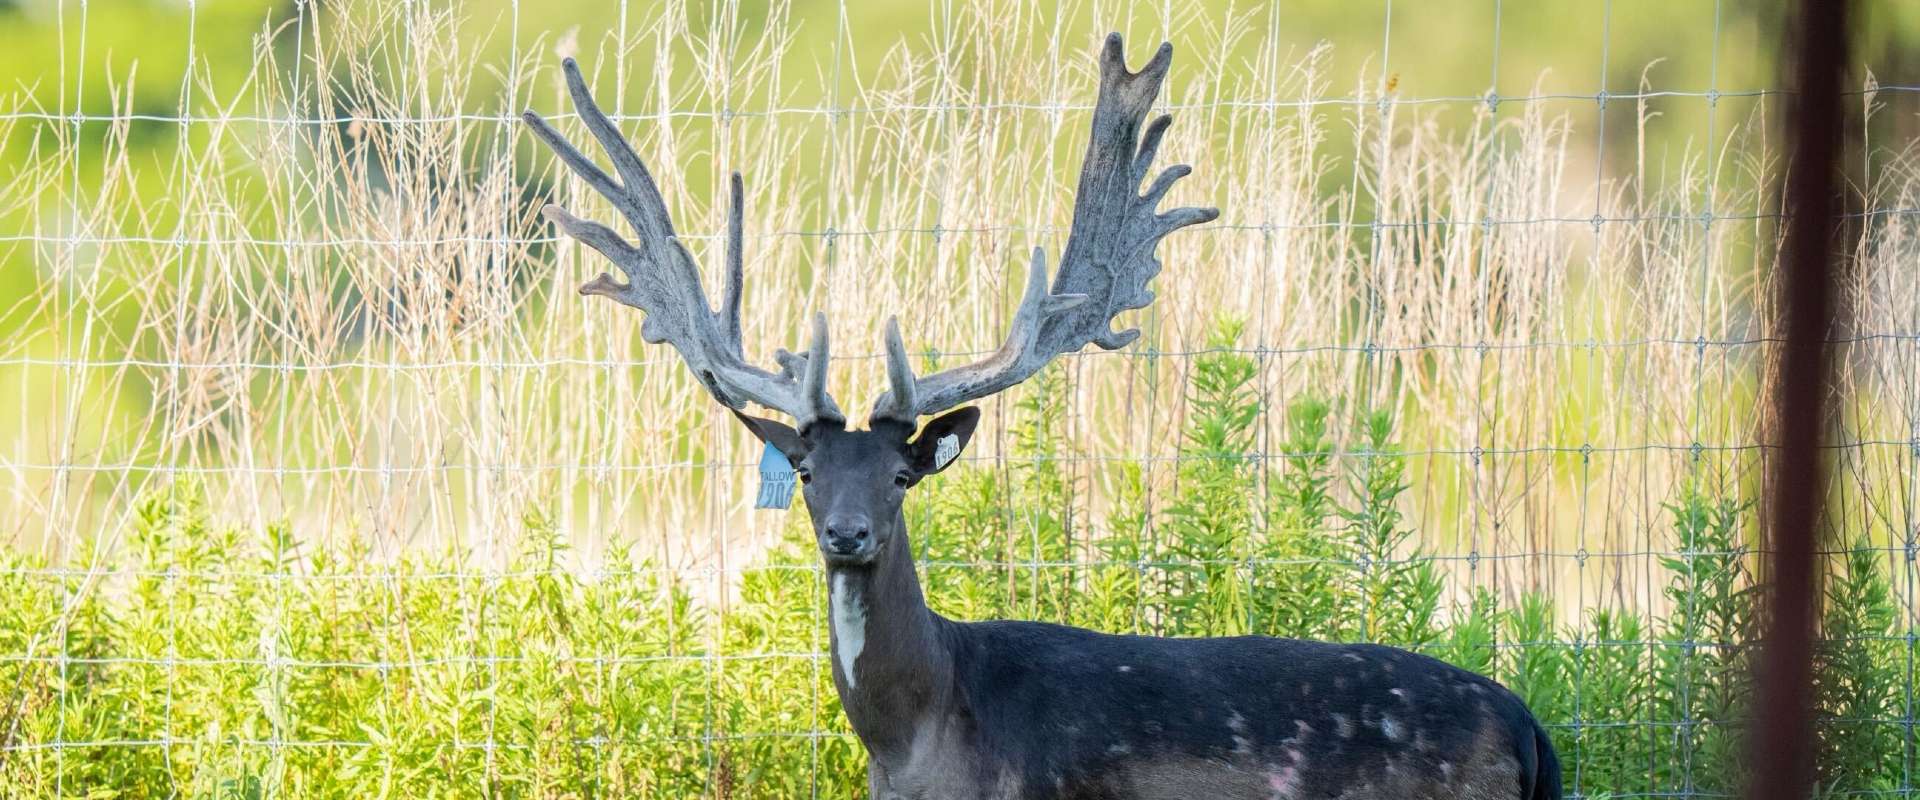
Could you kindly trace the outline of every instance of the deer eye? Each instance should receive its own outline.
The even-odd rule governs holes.
[[[799,479],[802,484],[810,484],[812,479],[810,470],[803,468],[796,467],[795,471]]]
[[[900,471],[894,478],[894,484],[898,487],[903,488],[907,487],[911,480],[911,474],[905,471]]]

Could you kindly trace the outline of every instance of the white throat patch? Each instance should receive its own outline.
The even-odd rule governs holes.
[[[864,628],[867,616],[858,596],[847,586],[845,574],[834,575],[830,593],[830,617],[837,644],[836,655],[849,688],[856,686],[855,663],[864,647]]]

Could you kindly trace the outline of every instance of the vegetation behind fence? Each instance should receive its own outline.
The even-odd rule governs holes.
[[[414,553],[387,563],[361,551],[308,553],[284,530],[218,526],[192,481],[140,502],[135,540],[94,571],[53,575],[15,556],[0,578],[0,645],[6,653],[46,653],[44,634],[66,613],[66,654],[0,662],[0,682],[18,688],[0,723],[14,749],[0,764],[0,790],[11,796],[108,793],[128,797],[610,796],[847,797],[864,792],[864,757],[841,716],[822,651],[822,580],[799,513],[790,513],[790,543],[742,572],[738,595],[718,609],[694,603],[687,575],[635,556],[588,576],[564,568],[565,539],[543,515],[526,519],[518,556],[500,573],[467,573],[456,553]],[[909,512],[929,596],[937,611],[962,619],[1014,617],[1165,636],[1263,634],[1396,643],[1499,678],[1536,710],[1560,748],[1570,791],[1588,797],[1721,796],[1739,789],[1748,667],[1756,627],[1751,554],[1740,538],[1752,505],[1687,487],[1665,500],[1664,532],[1682,545],[1660,561],[1665,612],[1612,604],[1560,609],[1550,594],[1479,589],[1455,598],[1396,504],[1409,485],[1391,414],[1308,393],[1283,404],[1292,456],[1268,466],[1245,454],[1261,404],[1252,391],[1252,358],[1224,351],[1202,357],[1186,390],[1194,409],[1181,432],[1192,450],[1172,493],[1148,512],[1134,482],[1103,525],[1075,526],[1058,517],[1075,488],[1057,461],[1058,369],[1019,402],[1017,460],[944,474]],[[1819,697],[1822,794],[1900,793],[1912,762],[1912,720],[1905,710],[1915,648],[1879,550],[1858,539],[1829,582]],[[1357,426],[1360,454],[1341,451],[1330,433]]]
[[[1770,20],[1746,3],[1589,3],[1164,5],[1152,15],[1044,2],[936,3],[908,21],[834,2],[727,4],[136,3],[0,4],[0,463],[0,796],[844,796],[861,769],[828,680],[822,590],[796,514],[750,511],[756,446],[667,352],[641,343],[637,314],[573,294],[604,265],[544,225],[542,203],[613,218],[524,135],[515,114],[533,106],[579,137],[557,83],[558,58],[573,54],[661,182],[685,243],[713,275],[727,172],[746,177],[748,351],[793,345],[808,311],[831,311],[845,397],[879,385],[879,320],[901,313],[928,368],[998,341],[1019,290],[1021,254],[1063,240],[1099,35],[1122,30],[1135,64],[1162,38],[1177,48],[1165,102],[1178,128],[1162,157],[1195,165],[1177,201],[1223,208],[1220,222],[1171,237],[1137,346],[1074,356],[993,401],[962,465],[931,482],[908,508],[931,604],[954,618],[1018,617],[1164,635],[1259,633],[1398,643],[1498,676],[1542,713],[1583,796],[1716,796],[1735,790],[1759,548],[1770,425],[1755,399],[1771,368],[1780,153]],[[1920,23],[1898,3],[1870,6],[1847,212],[1840,220],[1850,266],[1836,413],[1819,692],[1825,792],[1915,796],[1915,590],[1920,574],[1920,83],[1897,43]]]

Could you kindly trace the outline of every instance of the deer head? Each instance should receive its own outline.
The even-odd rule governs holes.
[[[576,217],[554,204],[543,212],[572,237],[605,255],[625,276],[625,283],[603,274],[581,287],[582,294],[603,296],[644,311],[643,339],[672,345],[703,385],[759,438],[782,451],[797,468],[822,555],[831,566],[870,564],[901,538],[901,504],[907,490],[955,461],[975,430],[980,412],[962,404],[1003,391],[1033,375],[1055,357],[1094,344],[1111,351],[1138,338],[1138,329],[1113,330],[1115,316],[1153,301],[1147,284],[1161,269],[1154,250],[1161,239],[1176,229],[1216,219],[1216,209],[1183,207],[1157,212],[1161,199],[1191,168],[1178,164],[1163,171],[1140,192],[1171,119],[1164,115],[1143,126],[1171,63],[1171,46],[1164,44],[1139,73],[1126,69],[1121,38],[1110,34],[1101,57],[1099,92],[1077,190],[1073,219],[1057,273],[1050,276],[1043,249],[1033,249],[1022,299],[997,350],[980,361],[927,375],[914,375],[896,319],[885,325],[889,389],[873,404],[866,431],[852,429],[827,390],[828,335],[825,315],[815,314],[809,350],[775,352],[776,371],[754,366],[743,357],[740,320],[743,198],[740,175],[732,175],[725,290],[719,311],[712,310],[691,255],[679,241],[651,173],[593,99],[574,60],[562,63],[573,103],[589,131],[604,147],[618,177],[610,176],[531,110],[523,116],[532,129],[580,178],[609,201],[631,226],[637,239],[629,241],[604,225]],[[741,413],[750,401],[793,418],[793,425]],[[919,419],[941,414],[921,429]]]

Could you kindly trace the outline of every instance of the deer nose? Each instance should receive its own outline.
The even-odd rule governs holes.
[[[826,543],[830,549],[843,554],[850,554],[859,550],[870,537],[870,524],[865,516],[837,517],[827,520],[826,532]]]

